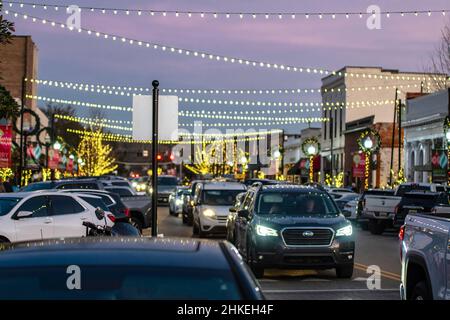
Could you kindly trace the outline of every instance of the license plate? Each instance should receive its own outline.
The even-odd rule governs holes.
[[[380,216],[383,217],[387,217],[388,215],[388,213],[386,212],[380,212]]]

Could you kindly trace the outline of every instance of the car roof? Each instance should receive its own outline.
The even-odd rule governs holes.
[[[203,189],[206,190],[246,190],[246,186],[244,184],[235,182],[208,182],[203,184]]]
[[[179,238],[143,238],[111,237],[105,238],[97,237],[85,237],[79,238],[59,239],[0,245],[0,264],[4,267],[26,266],[31,267],[58,265],[67,264],[69,260],[71,264],[108,265],[127,266],[134,265],[199,268],[216,269],[221,270],[228,269],[228,263],[222,251],[220,241]]]
[[[46,195],[44,196],[53,195],[59,195],[63,194],[59,191],[39,190],[35,191],[27,192],[4,193],[0,193],[0,198],[9,198],[13,197],[24,198],[30,196],[38,196]]]
[[[321,190],[311,186],[307,186],[292,184],[280,184],[278,185],[263,185],[260,189],[264,191],[277,192],[279,191],[284,192],[314,192],[325,193]]]

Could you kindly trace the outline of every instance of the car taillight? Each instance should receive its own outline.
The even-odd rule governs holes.
[[[405,225],[402,225],[400,228],[398,237],[400,237],[398,238],[402,241],[404,240],[405,230]]]
[[[113,222],[115,222],[116,218],[113,214],[107,214],[107,217]]]
[[[130,218],[131,217],[131,213],[129,208],[124,209],[124,212],[123,212],[126,216]]]

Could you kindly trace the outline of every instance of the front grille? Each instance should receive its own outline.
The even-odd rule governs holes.
[[[291,246],[327,246],[331,244],[333,236],[332,230],[323,228],[296,228],[294,229],[286,229],[282,232],[282,236],[286,245]],[[307,235],[312,233],[312,237],[311,235]]]

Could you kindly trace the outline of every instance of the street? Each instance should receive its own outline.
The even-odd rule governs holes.
[[[259,280],[267,299],[290,300],[294,299],[303,300],[337,300],[355,299],[360,300],[399,300],[400,268],[397,232],[387,232],[380,236],[375,236],[366,231],[356,228],[357,237],[356,241],[355,268],[352,280],[337,279],[334,270],[315,271],[311,270],[267,270],[264,278]],[[159,228],[158,232],[166,237],[192,237],[192,228],[182,224],[181,218],[170,216],[168,212],[168,207],[158,207],[158,216]],[[381,273],[381,288],[376,290],[369,290],[367,284],[367,279],[371,274],[366,273],[367,267],[374,265],[379,266]],[[150,233],[150,228],[143,232],[147,237]]]

